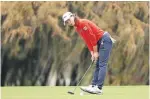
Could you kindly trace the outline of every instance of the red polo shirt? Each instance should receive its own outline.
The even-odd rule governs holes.
[[[77,19],[75,22],[75,24],[76,30],[83,39],[88,47],[89,50],[92,51],[93,51],[93,46],[97,45],[98,40],[103,36],[104,31],[97,26],[92,22],[86,19]]]

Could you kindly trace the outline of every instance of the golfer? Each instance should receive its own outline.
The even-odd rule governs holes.
[[[81,19],[74,14],[70,12],[67,12],[63,14],[62,18],[64,22],[64,25],[74,26],[79,35],[80,35],[86,44],[91,54],[91,59],[96,62],[96,67],[93,78],[91,85],[90,85],[86,87],[81,87],[81,90],[91,93],[95,94],[99,94],[102,93],[102,89],[104,82],[106,74],[107,65],[109,57],[111,52],[112,46],[114,39],[112,38],[111,37],[109,33],[104,31],[101,29],[96,25],[92,22],[86,19]]]

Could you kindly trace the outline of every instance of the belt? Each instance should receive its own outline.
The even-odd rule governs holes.
[[[112,42],[115,43],[117,41],[113,38],[112,38],[110,34],[106,31],[103,33],[103,36],[107,34],[109,34],[109,36]]]
[[[106,30],[103,34],[104,35],[108,33]]]

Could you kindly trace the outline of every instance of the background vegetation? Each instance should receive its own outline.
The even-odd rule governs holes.
[[[61,85],[76,85],[77,81],[81,78],[85,71],[88,67],[90,63],[90,54],[85,44],[78,35],[73,28],[63,26],[63,22],[61,18],[64,12],[69,11],[76,13],[79,17],[88,19],[94,22],[102,29],[109,32],[117,41],[114,45],[111,56],[109,62],[107,76],[105,81],[105,85],[134,85],[149,84],[148,75],[149,77],[149,65],[148,60],[149,50],[149,7],[148,2],[82,2],[68,2],[1,2],[1,63],[2,67],[1,80],[1,86],[27,86],[29,85],[34,86],[38,85],[39,86],[52,85],[50,86]],[[82,85],[88,85],[91,80],[94,68],[94,66],[84,80]]]

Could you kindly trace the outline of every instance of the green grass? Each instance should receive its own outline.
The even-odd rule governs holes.
[[[69,90],[71,90],[75,87],[53,87],[47,86],[43,87],[43,86],[41,87],[2,87],[1,92],[2,90],[2,98],[0,99],[148,99],[149,93],[149,86],[104,86],[103,91],[104,93],[101,95],[96,95],[86,94],[82,96],[80,96],[80,93],[81,91],[78,87],[75,93],[75,95],[71,95],[66,92]]]

